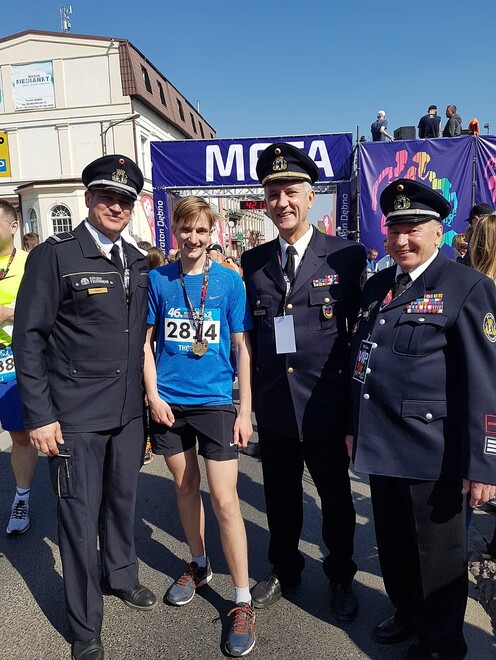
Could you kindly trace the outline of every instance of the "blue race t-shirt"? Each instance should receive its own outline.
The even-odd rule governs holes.
[[[210,268],[203,327],[203,338],[208,341],[208,351],[200,358],[191,351],[196,335],[190,312],[179,277],[178,262],[154,269],[149,273],[148,316],[147,321],[149,325],[156,324],[156,362],[158,391],[161,398],[170,404],[204,406],[224,405],[232,403],[233,368],[230,359],[230,334],[247,331],[253,327],[243,282],[238,273],[215,262],[211,263]],[[193,275],[184,275],[186,289],[195,311],[199,311],[203,274]]]

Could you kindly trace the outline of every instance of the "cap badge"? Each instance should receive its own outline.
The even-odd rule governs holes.
[[[394,201],[394,205],[393,207],[395,211],[402,210],[406,210],[410,208],[411,204],[410,199],[408,198],[404,195],[397,195]]]
[[[285,160],[283,156],[277,156],[273,162],[273,166],[272,167],[273,171],[277,172],[279,171],[283,171],[287,169],[288,165],[287,161]]]
[[[119,169],[119,168],[114,171],[112,175],[111,174],[112,181],[126,185],[128,181],[128,178],[125,170],[123,169]]]

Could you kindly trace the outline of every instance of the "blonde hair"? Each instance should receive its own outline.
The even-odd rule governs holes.
[[[195,196],[190,196],[181,200],[175,207],[173,211],[173,224],[177,226],[182,223],[189,225],[195,224],[199,217],[202,215],[206,218],[210,229],[212,229],[216,221],[218,216],[206,201],[202,198]]]
[[[469,245],[469,250],[471,265],[477,270],[493,280],[496,285],[496,212],[488,215],[481,216],[478,222],[474,225]]]

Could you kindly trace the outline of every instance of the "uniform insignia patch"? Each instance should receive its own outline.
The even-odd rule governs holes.
[[[128,178],[125,170],[120,168],[118,168],[112,173],[111,177],[112,181],[120,183],[126,185],[128,181]]]
[[[484,432],[487,434],[496,435],[496,415],[490,414],[485,414],[484,419]]]
[[[393,299],[393,291],[391,290],[389,290],[384,299],[382,302],[381,306],[383,307],[389,304]]]
[[[327,319],[331,319],[333,316],[333,309],[332,305],[323,305],[322,308],[323,316]]]
[[[411,204],[410,199],[404,195],[400,195],[397,195],[394,201],[394,210],[406,210],[410,208]]]
[[[273,162],[272,170],[276,172],[281,171],[282,171],[286,170],[288,166],[287,162],[283,156],[277,156]]]
[[[494,437],[486,436],[485,439],[485,447],[484,451],[486,454],[490,454],[496,456],[496,438]]]
[[[496,323],[494,315],[491,313],[487,313],[484,318],[483,325],[483,330],[484,334],[488,340],[492,343],[496,343]]]
[[[339,283],[339,274],[331,274],[325,276],[321,278],[315,279],[312,280],[312,287],[321,287],[333,285]]]

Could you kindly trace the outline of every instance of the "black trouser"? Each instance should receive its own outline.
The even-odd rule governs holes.
[[[419,639],[431,652],[458,653],[464,649],[463,624],[468,592],[465,498],[461,492],[462,478],[445,479],[434,482],[370,475],[370,483],[379,557],[386,591],[397,611],[396,617],[401,622],[412,623],[418,631]]]
[[[350,583],[355,575],[357,567],[352,558],[355,526],[355,513],[352,500],[348,468],[349,462],[343,437],[332,437],[327,434],[317,435],[305,435],[301,443],[296,437],[279,434],[259,426],[258,431],[263,471],[266,508],[270,537],[268,557],[283,586],[298,579],[304,566],[304,559],[298,548],[303,522],[303,495],[302,478],[305,463],[314,482],[321,500],[322,516],[322,535],[329,552],[323,563],[324,571],[331,583]]]
[[[62,562],[67,615],[74,640],[88,640],[99,636],[102,624],[103,606],[98,565],[97,537],[99,536],[102,577],[112,589],[133,589],[138,582],[138,569],[134,541],[134,523],[137,483],[143,452],[143,420],[137,417],[122,428],[101,432],[77,433],[63,432],[65,444],[71,455],[70,461],[55,457],[50,459],[50,470],[58,494],[58,524],[59,543]]]

